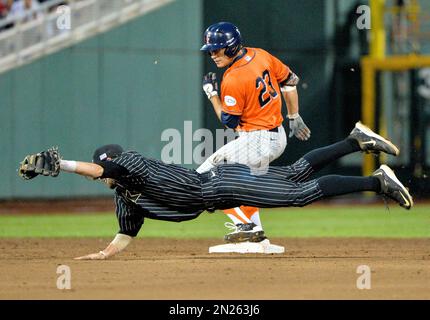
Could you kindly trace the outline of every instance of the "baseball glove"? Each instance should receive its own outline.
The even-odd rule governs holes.
[[[24,159],[20,164],[18,172],[19,176],[26,180],[32,179],[41,174],[45,176],[50,176],[55,177],[59,175],[60,169],[60,155],[58,152],[58,148],[53,147],[45,151],[35,154],[27,155]]]

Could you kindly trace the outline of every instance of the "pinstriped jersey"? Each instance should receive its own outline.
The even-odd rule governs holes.
[[[136,152],[129,151],[110,161],[101,163],[107,173],[101,177],[111,177],[116,180],[115,196],[116,212],[120,228],[120,233],[128,234],[134,236],[139,232],[145,217],[159,220],[182,221],[193,219],[199,215],[205,208],[202,197],[200,176],[196,171],[173,165],[169,165],[156,160],[146,158]],[[127,169],[118,175],[119,168]],[[118,165],[112,170],[112,164]]]
[[[129,151],[122,154],[117,158],[113,159],[112,162],[126,169],[128,173],[117,179],[117,184],[131,194],[138,194],[143,193],[150,198],[168,204],[168,206],[179,210],[186,210],[191,206],[201,203],[201,191],[199,174],[194,170],[187,169],[176,165],[166,164],[160,161],[146,158],[134,151]]]

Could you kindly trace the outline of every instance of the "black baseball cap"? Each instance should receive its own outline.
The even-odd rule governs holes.
[[[103,161],[107,158],[112,158],[112,159],[118,156],[125,151],[123,149],[120,145],[116,144],[109,144],[100,147],[96,149],[93,155],[93,163],[97,164],[102,162]]]

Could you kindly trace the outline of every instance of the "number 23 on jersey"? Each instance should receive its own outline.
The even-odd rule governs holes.
[[[273,99],[277,98],[278,94],[272,84],[269,71],[268,70],[264,70],[261,77],[257,77],[256,82],[256,89],[259,90],[259,94],[258,98],[259,102],[261,108],[263,108]]]

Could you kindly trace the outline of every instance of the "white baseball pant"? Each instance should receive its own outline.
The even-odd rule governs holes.
[[[260,130],[243,132],[239,132],[239,137],[223,146],[208,158],[207,158],[203,164],[198,167],[197,172],[202,173],[208,171],[218,164],[229,163],[236,163],[248,165],[255,174],[262,174],[266,173],[270,162],[278,158],[284,151],[287,144],[287,140],[285,130],[282,125],[278,127],[278,132],[272,132],[268,130]],[[223,211],[231,218],[235,224],[245,221],[250,221],[244,212],[239,208],[233,208],[234,211],[228,210]],[[252,214],[252,221],[261,227],[261,223],[257,208],[245,207],[242,209],[248,212],[254,212],[258,214]],[[240,220],[236,217],[240,217]]]

